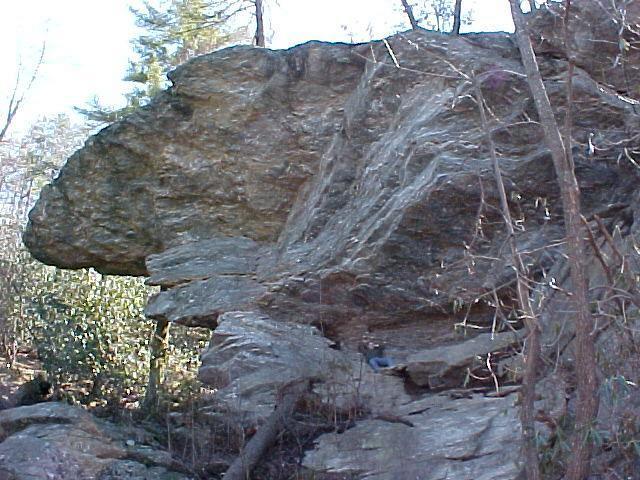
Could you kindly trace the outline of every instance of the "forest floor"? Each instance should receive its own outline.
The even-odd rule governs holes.
[[[0,409],[5,408],[9,408],[15,405],[17,391],[20,386],[33,378],[42,371],[40,363],[34,356],[29,353],[22,352],[17,354],[15,363],[12,368],[9,368],[9,360],[5,355],[0,355]]]

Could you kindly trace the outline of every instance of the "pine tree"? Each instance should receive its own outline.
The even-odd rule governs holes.
[[[137,108],[148,103],[151,98],[167,86],[166,74],[172,69],[193,57],[214,51],[227,43],[230,37],[229,30],[225,24],[228,18],[223,15],[218,3],[210,0],[163,0],[159,7],[153,6],[150,1],[145,1],[141,9],[130,8],[137,24],[144,32],[132,41],[134,51],[137,58],[129,62],[129,68],[123,80],[135,83],[132,91],[126,94],[127,106],[116,110],[103,106],[96,97],[85,109],[76,107],[76,111],[82,114],[90,121],[101,123],[116,121]]]
[[[142,10],[131,9],[136,19],[136,24],[146,32],[133,41],[134,50],[139,59],[131,61],[125,80],[134,82],[138,85],[128,96],[128,105],[133,108],[145,103],[166,86],[166,72],[195,56],[211,52],[225,44],[229,36],[223,33],[223,21],[207,0],[171,0],[164,3],[164,10],[156,9],[147,0]]]

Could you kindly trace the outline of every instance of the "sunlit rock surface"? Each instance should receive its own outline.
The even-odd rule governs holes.
[[[482,34],[454,37],[423,31],[396,35],[387,41],[401,68],[396,67],[384,43],[353,45],[310,43],[284,51],[235,47],[194,59],[170,74],[174,86],[156,98],[150,106],[101,131],[70,159],[58,178],[43,193],[32,214],[24,241],[37,258],[64,267],[92,266],[109,273],[148,273],[144,259],[167,250],[208,248],[201,243],[228,236],[230,243],[257,240],[256,256],[242,261],[257,264],[253,276],[238,270],[221,273],[248,276],[244,286],[254,308],[232,301],[219,310],[198,307],[188,315],[190,324],[209,324],[220,311],[261,308],[274,318],[320,323],[335,336],[357,336],[355,324],[366,330],[378,322],[403,324],[450,311],[452,300],[464,304],[513,279],[504,244],[506,240],[488,154],[467,75],[480,74],[486,100],[497,119],[491,127],[519,228],[518,243],[536,270],[551,266],[560,253],[556,246],[564,234],[553,167],[528,96],[517,50],[507,34]],[[628,172],[635,168],[612,151],[599,151],[595,159],[581,155],[590,134],[597,131],[599,141],[620,139],[620,130],[637,124],[633,101],[599,86],[586,72],[577,68],[575,80],[575,152],[585,214],[612,202],[628,202],[636,183]],[[177,287],[191,300],[186,282],[208,282],[204,256],[200,266],[151,264],[152,282]],[[541,62],[553,104],[563,105],[565,61],[544,57]],[[168,306],[158,313],[179,322],[183,315],[170,315]],[[206,292],[225,287],[200,285]],[[267,290],[260,296],[255,280]]]
[[[98,479],[105,480],[128,479],[151,480],[186,480],[192,477],[184,473],[168,452],[161,450],[145,431],[116,426],[96,419],[81,408],[61,403],[42,403],[0,411],[0,478],[4,480]]]
[[[31,215],[31,223],[25,241],[36,257],[45,262],[69,268],[92,266],[109,273],[140,274],[145,272],[144,261],[146,256],[189,241],[204,239],[217,235],[244,235],[253,239],[274,241],[278,236],[301,185],[316,173],[319,160],[340,127],[345,103],[359,80],[366,61],[357,53],[366,47],[312,43],[287,51],[272,51],[247,47],[235,47],[192,60],[172,73],[173,88],[155,98],[150,106],[108,127],[88,140],[85,146],[71,158],[57,179],[42,192],[41,199]]]
[[[340,351],[329,348],[331,344],[315,327],[275,322],[266,316],[250,312],[231,312],[221,316],[219,325],[214,332],[208,349],[203,352],[199,377],[206,384],[217,390],[216,407],[235,416],[241,423],[254,424],[263,420],[271,414],[277,397],[282,387],[295,381],[311,378],[318,382],[325,381],[341,368],[351,367]]]
[[[441,397],[432,397],[422,402],[414,402],[411,407],[405,409],[403,419],[411,422],[413,426],[377,419],[359,422],[357,426],[341,434],[325,434],[316,441],[316,448],[305,456],[303,465],[315,471],[330,473],[351,474],[358,478],[377,480],[419,479],[494,480],[516,480],[520,472],[518,445],[520,433],[517,410],[513,408],[515,395],[504,398],[488,398],[477,396],[467,399],[445,400]]]

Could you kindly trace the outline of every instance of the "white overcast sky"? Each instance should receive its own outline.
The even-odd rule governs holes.
[[[130,41],[137,33],[128,5],[138,4],[138,0],[0,0],[0,115],[4,117],[9,94],[15,79],[15,66],[21,61],[27,74],[35,61],[36,54],[45,39],[46,43],[45,60],[35,84],[16,120],[13,130],[14,136],[40,117],[72,112],[72,106],[82,106],[94,96],[98,96],[103,103],[109,105],[123,105],[123,92],[129,91],[130,86],[121,80],[126,70],[131,53]],[[378,38],[393,32],[393,28],[406,20],[398,13],[400,0],[278,0],[279,5],[267,11],[268,21],[274,33],[270,47],[285,48],[308,40],[349,41],[349,33],[357,35],[355,40],[365,40],[369,30]],[[475,31],[504,31],[513,29],[509,13],[508,0],[463,0],[464,8],[473,8],[474,23],[469,29]]]

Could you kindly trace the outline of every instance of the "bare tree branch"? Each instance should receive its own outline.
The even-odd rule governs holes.
[[[502,214],[507,232],[513,265],[516,271],[518,301],[520,308],[521,314],[528,331],[525,354],[525,371],[522,384],[521,422],[522,422],[524,445],[524,462],[528,480],[540,480],[539,462],[537,452],[535,429],[535,386],[537,382],[538,367],[541,347],[540,342],[541,331],[531,303],[530,292],[526,279],[527,273],[522,256],[518,251],[515,239],[515,231],[501,171],[497,157],[495,146],[488,123],[484,106],[484,99],[479,81],[474,76],[473,84],[486,142],[488,146],[494,171],[494,175],[500,198]]]
[[[5,121],[0,131],[0,142],[2,142],[27,94],[31,88],[37,77],[39,69],[43,62],[46,46],[46,42],[43,41],[38,60],[33,70],[32,76],[24,89],[20,92],[21,74],[21,67],[19,65],[14,86],[7,110]]]
[[[412,7],[411,6],[408,2],[408,0],[401,0],[404,9],[409,19],[412,29],[415,30],[419,28],[418,23],[415,18]]]

